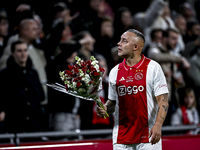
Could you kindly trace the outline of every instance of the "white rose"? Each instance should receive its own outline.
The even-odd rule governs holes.
[[[99,66],[98,65],[94,65],[94,67],[97,71],[98,73],[99,71]]]
[[[87,73],[82,79],[87,85],[90,81],[90,77]]]
[[[77,84],[76,82],[71,83],[73,84],[73,88],[75,88]]]

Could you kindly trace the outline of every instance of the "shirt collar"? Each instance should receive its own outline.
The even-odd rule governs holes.
[[[132,68],[138,69],[142,64],[144,61],[145,57],[142,53],[141,58],[141,59],[136,65],[132,66],[128,66],[126,63],[126,59],[124,57],[123,64],[124,68],[127,70],[131,69],[130,68],[134,69]]]

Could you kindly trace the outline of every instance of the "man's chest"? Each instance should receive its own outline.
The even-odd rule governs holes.
[[[127,95],[138,94],[136,93],[141,92],[145,91],[146,87],[146,68],[137,69],[133,68],[131,68],[128,70],[124,70],[122,69],[124,68],[120,69],[117,76],[116,89],[119,96]]]

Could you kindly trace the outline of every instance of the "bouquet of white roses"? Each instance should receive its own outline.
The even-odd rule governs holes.
[[[85,62],[82,60],[77,56],[75,57],[76,63],[73,65],[68,65],[69,70],[62,71],[61,70],[59,74],[61,78],[65,85],[65,87],[57,83],[55,84],[47,85],[55,89],[66,93],[83,99],[90,100],[94,100],[98,105],[104,109],[103,103],[101,101],[99,97],[98,93],[101,89],[101,80],[105,70],[98,65],[98,61],[96,60],[94,56],[91,56],[90,60],[89,60]],[[106,111],[106,116],[104,116],[104,118],[109,117],[109,116]]]

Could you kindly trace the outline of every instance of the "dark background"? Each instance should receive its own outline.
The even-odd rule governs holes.
[[[51,16],[52,10],[51,12],[53,5],[57,2],[61,2],[58,0],[45,1],[43,0],[39,1],[27,0],[18,0],[14,1],[8,0],[1,0],[0,3],[0,8],[5,8],[8,14],[10,25],[11,29],[17,22],[18,17],[16,11],[17,6],[22,3],[31,5],[32,9],[35,10],[36,14],[38,14],[42,19],[44,25],[44,29],[49,27],[50,25]],[[128,7],[131,11],[133,15],[138,12],[141,11],[145,11],[151,2],[151,0],[136,0],[138,1],[132,0],[106,0],[106,2],[108,2],[112,8],[115,13],[119,7],[124,6]],[[62,2],[64,2],[67,4],[72,11],[73,14],[76,10],[81,11],[87,9],[87,5],[89,0],[71,0],[74,2],[72,3],[67,2],[70,0],[66,0]],[[178,5],[186,1],[184,0],[168,0],[170,5],[171,10],[178,10]]]

